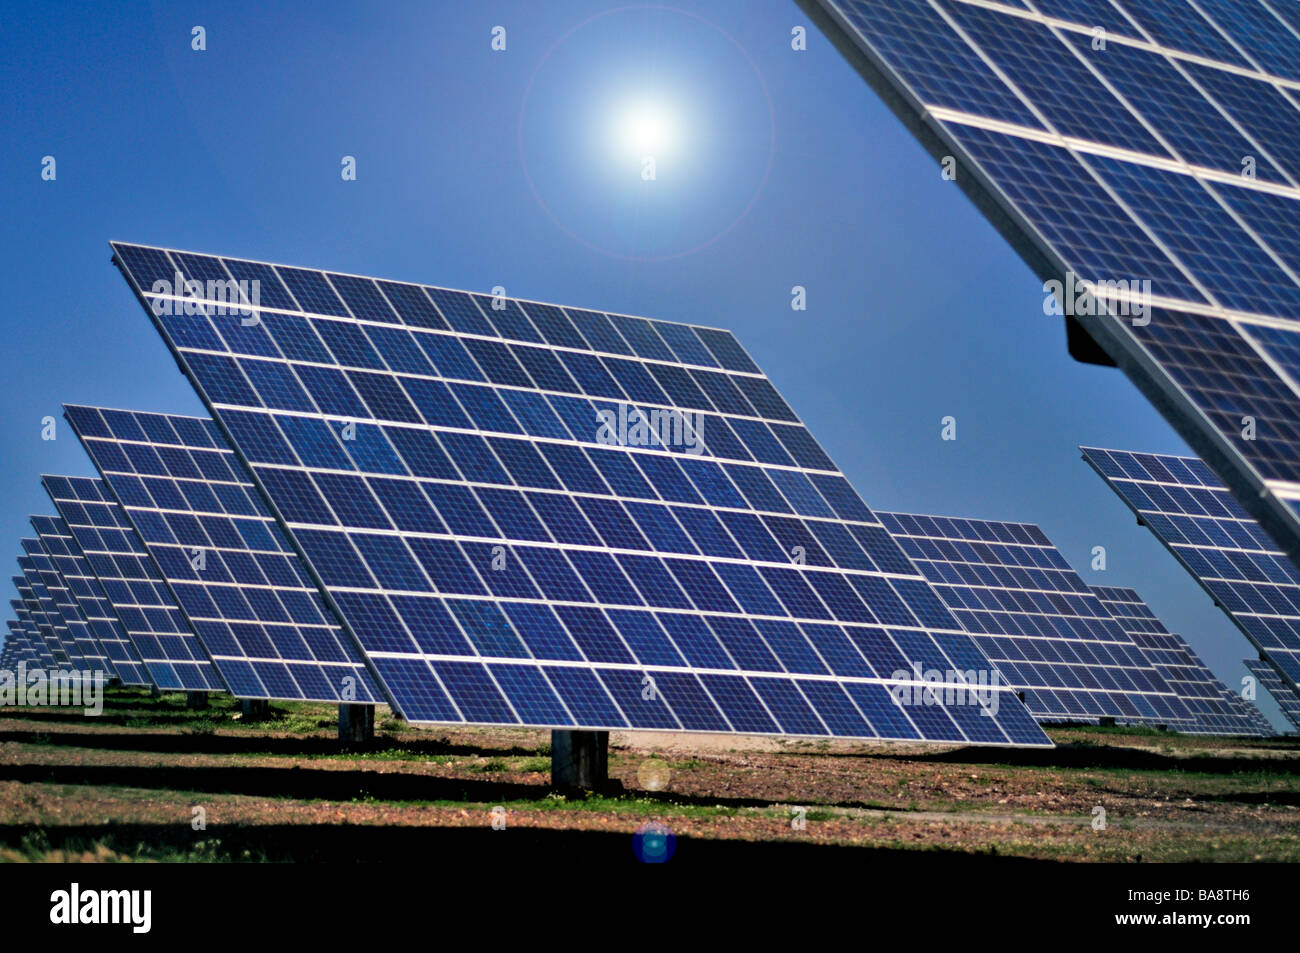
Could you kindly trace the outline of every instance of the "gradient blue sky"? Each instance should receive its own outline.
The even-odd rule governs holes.
[[[109,260],[109,238],[474,289],[731,328],[873,508],[1037,522],[1090,583],[1135,586],[1171,629],[1182,632],[1233,689],[1251,646],[1078,456],[1079,443],[1185,454],[1188,449],[1120,372],[1072,362],[1060,320],[1042,315],[1042,286],[790,0],[633,8],[597,3],[314,3],[293,12],[250,2],[211,5],[128,2],[31,8],[0,31],[0,174],[4,182],[4,354],[0,536],[30,536],[27,514],[51,509],[36,479],[41,472],[93,473],[70,428],[42,442],[40,421],[67,401],[182,414],[203,409]],[[648,105],[665,117],[654,182],[645,182],[623,127]],[[1108,548],[1108,571],[1089,570],[1092,546]],[[942,416],[957,417],[958,440],[940,440]],[[807,311],[790,309],[793,285],[807,288]],[[807,51],[791,50],[792,27],[807,27]],[[192,26],[206,27],[207,51],[191,50]],[[357,181],[340,178],[344,154],[357,158]],[[56,157],[57,180],[41,181],[44,155]],[[495,25],[506,27],[506,51],[489,48]]]

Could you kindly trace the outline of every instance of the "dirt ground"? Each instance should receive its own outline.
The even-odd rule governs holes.
[[[977,857],[996,855],[1040,860],[1156,860],[1292,861],[1300,859],[1300,741],[1199,738],[1124,729],[1062,728],[1050,732],[1059,747],[1052,751],[788,741],[713,735],[617,733],[611,737],[610,774],[622,789],[564,798],[549,788],[549,735],[538,731],[475,728],[416,730],[380,716],[380,737],[362,750],[340,750],[327,706],[277,706],[275,721],[244,725],[229,706],[189,712],[180,700],[118,693],[99,720],[60,710],[0,711],[0,860],[210,860],[387,859],[420,843],[502,829],[578,838],[596,833],[629,839],[648,820],[666,824],[680,842],[773,843],[828,849],[927,850]]]

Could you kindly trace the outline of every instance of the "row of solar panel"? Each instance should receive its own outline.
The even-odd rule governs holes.
[[[613,628],[598,614],[579,615],[572,606],[559,606],[554,610],[575,634],[577,642],[567,637],[549,608],[528,603],[504,603],[505,612],[517,620],[530,645],[526,648],[517,641],[502,652],[502,631],[510,631],[499,606],[490,602],[450,601],[451,613],[431,599],[423,610],[435,622],[419,647],[426,653],[451,655],[498,654],[526,658],[530,648],[539,658],[584,659],[630,664],[640,662],[644,671],[655,665],[688,665],[705,668],[735,668],[824,674],[828,671],[819,659],[825,658],[839,675],[887,676],[906,667],[907,660],[887,635],[855,627],[808,626],[794,627],[767,620],[759,624],[759,639],[753,640],[753,629],[726,617],[703,617],[708,625],[701,625],[701,617],[661,614],[662,629],[651,614],[610,610]],[[320,654],[317,642],[301,638],[302,628],[276,624],[294,621],[294,615],[284,611],[276,593],[312,591],[302,578],[288,579],[281,573],[266,575],[258,569],[246,533],[223,536],[227,558],[243,557],[242,567],[256,571],[256,576],[200,572],[187,548],[171,538],[146,547],[153,553],[170,553],[179,558],[167,560],[169,580],[174,591],[188,579],[204,579],[193,586],[196,593],[221,592],[225,607],[233,596],[241,611],[226,612],[220,620],[223,630],[211,628],[218,619],[205,619],[181,596],[181,604],[201,635],[201,641],[237,694],[305,695],[333,699],[343,697],[338,688],[321,690],[329,681],[317,677]],[[925,523],[936,533],[939,526],[972,540],[988,540],[992,542],[963,543],[966,559],[1049,567],[1060,581],[1035,568],[1036,578],[999,580],[1001,584],[1069,591],[1080,585],[1037,527],[890,515],[889,521],[905,520],[913,528]],[[1061,684],[1072,687],[1112,687],[1129,691],[1158,691],[1146,678],[1137,684],[1119,668],[1112,674],[1096,665],[1144,663],[1132,657],[1099,656],[1095,649],[1087,656],[1092,665],[1078,668],[1079,675],[1062,674],[1062,668],[1021,669],[1003,665],[1004,673],[1017,685]],[[212,468],[195,468],[192,456],[170,455],[171,464],[185,474],[175,478],[170,502],[186,501],[191,519],[202,522],[212,515],[201,510],[220,505],[216,491],[247,490],[249,485],[240,486],[233,461],[226,461],[227,483],[211,484]],[[1111,714],[1165,721],[1179,721],[1178,713],[1165,705],[1131,704],[1121,696],[1101,705],[1093,691],[1064,695],[1048,692],[1041,697],[1056,699],[1058,717],[1085,717]],[[934,652],[928,656],[906,632],[894,632],[895,639],[929,667],[953,663]],[[130,552],[138,547],[116,520],[94,530],[96,545],[104,546],[104,533],[111,530],[120,541],[116,545]],[[273,538],[274,524],[263,513],[265,549],[296,568],[296,562],[284,553],[284,543]],[[207,539],[190,538],[194,553],[203,553],[203,570],[212,565],[207,559],[220,560],[223,548]],[[152,498],[142,506],[126,506],[136,526],[147,527],[149,517],[161,517]],[[401,627],[395,619],[382,619],[373,631],[378,641],[369,648],[377,653],[388,646],[381,643]],[[277,656],[285,660],[298,682],[266,663],[239,662],[239,656]],[[223,492],[223,499],[233,501],[238,512],[258,511],[253,494]],[[69,417],[78,426],[92,413],[97,421],[121,418],[121,414],[104,414],[88,408],[69,408]],[[101,445],[113,437],[86,437],[94,461],[102,463]],[[88,529],[96,526],[82,504],[68,503],[70,518],[88,520]],[[266,587],[254,608],[239,592],[249,585]],[[181,488],[187,483],[209,489],[201,501]],[[78,494],[51,479],[56,499]],[[1036,657],[1049,642],[1041,639],[1026,642]],[[132,428],[138,423],[155,423],[149,415],[130,415]],[[215,444],[221,437],[213,430],[204,433],[202,443]],[[304,621],[321,621],[324,614],[314,606]],[[152,582],[146,598],[161,602],[158,590]],[[457,630],[453,617],[469,635],[473,648]],[[517,666],[501,669],[515,679],[521,670]],[[862,664],[863,656],[875,662],[877,672]],[[235,625],[247,644],[234,641]],[[303,651],[304,645],[317,650],[317,658]],[[118,475],[106,469],[110,483],[116,483]],[[1083,661],[1075,649],[1069,649],[1071,659]],[[1049,607],[1031,604],[1025,607],[1041,611]],[[169,613],[170,629],[180,629]],[[192,649],[186,649],[186,659],[196,659]],[[845,630],[853,637],[851,643],[842,639]],[[683,727],[699,727],[699,722],[684,722]],[[1126,685],[1114,684],[1115,677],[1124,678]],[[166,437],[179,447],[184,440]],[[96,492],[80,494],[98,500]],[[127,428],[134,438],[144,434]],[[258,685],[257,665],[263,675]],[[1042,595],[1025,590],[1024,596]]]
[[[1275,701],[1286,720],[1296,729],[1300,729],[1300,697],[1292,690],[1266,661],[1258,659],[1246,659],[1244,664],[1250,673],[1256,677],[1259,686],[1264,688]]]
[[[336,482],[325,488],[303,475],[302,458],[289,457],[276,468],[261,465],[258,456],[264,452],[262,435],[266,429],[251,434],[243,424],[248,417],[240,412],[216,408],[219,419],[230,429],[233,442],[252,463],[254,478],[259,480],[286,520],[288,530],[330,590],[347,623],[362,639],[362,648],[375,652],[379,646],[408,654],[414,660],[419,653],[410,653],[412,644],[420,646],[419,639],[394,641],[394,633],[413,633],[428,625],[425,616],[435,602],[424,598],[422,601],[411,597],[413,583],[415,592],[452,590],[463,595],[490,596],[498,599],[523,597],[563,602],[584,601],[589,588],[600,602],[632,606],[644,605],[643,599],[656,609],[736,611],[736,607],[746,613],[779,612],[802,626],[834,618],[849,630],[851,640],[857,633],[853,625],[880,620],[891,624],[912,624],[905,614],[899,616],[891,598],[883,607],[877,603],[897,585],[877,583],[869,593],[859,587],[857,600],[834,596],[820,590],[839,576],[825,576],[820,578],[809,567],[836,565],[844,571],[916,573],[895,542],[882,532],[870,549],[874,564],[861,561],[863,546],[847,547],[841,542],[863,527],[843,526],[829,520],[855,517],[876,522],[852,491],[842,494],[846,499],[858,502],[861,514],[847,512],[842,506],[834,511],[817,509],[817,514],[828,522],[805,520],[805,533],[789,535],[792,524],[786,523],[786,536],[758,529],[764,542],[757,549],[748,525],[738,528],[737,521],[741,518],[719,506],[745,507],[739,496],[723,499],[705,494],[704,503],[710,511],[690,515],[685,507],[674,507],[668,513],[668,522],[675,527],[671,544],[659,548],[661,552],[680,552],[676,523],[687,528],[704,562],[711,563],[716,573],[697,572],[690,584],[681,584],[674,573],[673,559],[660,563],[631,563],[632,557],[654,550],[642,540],[642,534],[628,534],[624,526],[636,533],[634,520],[619,521],[619,533],[610,533],[607,516],[603,523],[589,511],[583,512],[586,496],[574,495],[576,519],[567,511],[558,519],[551,504],[549,511],[542,505],[543,493],[535,493],[528,497],[541,523],[498,516],[495,527],[485,518],[455,523],[445,514],[459,511],[444,494],[434,506],[449,524],[446,530],[427,524],[416,527],[393,520],[393,510],[402,508],[390,506],[386,515],[381,501],[402,481],[392,479],[402,472],[375,466],[375,456],[340,452],[337,438],[329,440],[326,458],[316,461],[317,472],[354,470],[366,481]],[[145,300],[150,310],[182,362],[187,362],[202,391],[210,380],[225,386],[210,364],[192,361],[194,355],[180,340],[189,330],[189,325],[157,312],[153,298],[148,296],[150,270],[163,274],[179,268],[200,278],[199,268],[211,268],[209,259],[201,262],[183,253],[166,253],[156,249],[139,249],[132,246],[116,246],[123,269]],[[466,544],[466,536],[483,542],[507,536],[521,549],[523,573],[481,568],[492,564],[493,551],[481,545],[473,556],[469,547],[432,546],[426,541],[418,548],[412,545],[409,552],[367,530],[388,530],[390,525],[404,536],[442,531]],[[996,553],[1009,565],[994,570],[1011,578],[1004,579],[1006,585],[1032,588],[1043,584],[1029,574],[1035,568],[1066,565],[1051,548],[1008,550],[1005,546]],[[570,567],[558,554],[520,544],[538,540],[519,526],[550,526],[550,533],[562,546],[603,546],[610,554],[599,558],[595,552],[583,557],[588,564]],[[661,473],[646,472],[646,479],[630,484],[625,479],[610,479],[611,497],[624,498],[640,494],[645,499],[679,500],[672,491],[664,492],[665,478]],[[294,417],[302,412],[284,395],[272,392],[267,400],[255,400],[246,393],[241,399],[252,409],[262,410],[265,405],[285,433],[300,425]],[[1155,705],[1143,698],[1140,705],[1120,705],[1113,700],[1111,710],[1101,704],[1102,714],[1130,716],[1136,711],[1169,721],[1178,711],[1167,699],[1157,699]],[[780,655],[752,635],[753,625],[742,626],[747,636],[748,651],[737,653],[734,649],[731,654],[742,659],[742,668],[754,659],[776,659]],[[852,660],[858,671],[867,657],[881,670],[880,659],[869,652],[833,652],[814,643],[802,650],[812,655],[825,654],[832,661]],[[1083,712],[1091,713],[1098,705],[1095,694],[1082,693],[1082,700],[1067,695],[1067,701],[1057,701],[1060,717],[1078,717]],[[921,599],[922,593],[931,593],[930,605],[925,614],[914,614],[921,624],[958,627],[948,614],[936,615],[939,600],[933,598],[933,591],[922,587],[913,587],[914,598]],[[1039,673],[1027,668],[1021,677],[1046,679],[1046,684],[1069,690],[1085,683],[1066,674],[1054,672],[1048,665]],[[430,489],[439,485],[436,479],[415,480],[405,497],[422,502],[414,510],[422,514],[433,494],[452,491]],[[991,524],[972,538],[997,542],[1023,542],[1024,529],[1013,532],[1008,527]],[[631,660],[633,639],[619,639],[617,626],[602,620],[601,628],[609,634],[595,640],[607,644],[621,642],[619,658]],[[225,339],[234,361],[257,356],[257,351],[231,335]],[[505,615],[497,612],[495,630],[509,632],[512,637],[507,644],[527,646],[528,635],[512,631]],[[775,574],[782,562],[788,562],[798,546],[805,562],[798,572],[781,567],[788,575]],[[337,534],[325,534],[320,527],[337,523],[350,529],[347,540],[355,544],[348,547]],[[483,495],[476,492],[484,487],[455,487],[459,500],[472,502]],[[1127,686],[1113,680],[1107,684],[1118,688],[1150,683],[1150,666],[1139,680],[1127,679]],[[718,559],[745,559],[759,566],[757,574],[752,566],[743,571]],[[321,274],[318,281],[327,285],[347,284],[347,277]],[[248,273],[244,265],[225,260],[226,274]],[[628,452],[631,460],[663,459],[662,455]],[[592,640],[593,635],[584,631],[580,636],[564,640],[566,645]],[[1089,638],[1086,626],[1077,626],[1063,634]],[[953,656],[952,637],[934,637]],[[583,536],[557,536],[557,527],[568,534],[575,526],[582,528]],[[1072,588],[1075,593],[1086,593],[1086,586],[1073,576]],[[785,550],[778,558],[776,549],[765,541],[769,535]],[[430,475],[451,482],[457,475],[441,472]],[[591,486],[576,483],[566,489],[590,492]],[[542,489],[558,490],[553,479],[541,482]],[[377,562],[390,574],[383,578],[373,569]],[[592,578],[608,578],[611,584],[597,587]],[[548,627],[563,630],[547,611]],[[713,510],[726,524],[719,534]],[[1079,606],[1067,607],[1069,614],[1084,615]],[[1139,657],[1130,641],[1128,660]],[[663,533],[643,533],[646,538],[663,539]],[[1097,653],[1085,649],[1082,657],[1097,659]],[[836,543],[818,537],[818,533],[836,537]],[[796,579],[800,589],[786,598]],[[646,566],[654,566],[653,576],[645,577]],[[910,602],[909,593],[900,592],[905,604]],[[214,338],[219,331],[214,320],[211,328]],[[379,417],[376,422],[382,426],[392,422]],[[830,666],[837,673],[854,670]],[[356,506],[363,501],[365,513],[359,513]],[[370,594],[350,590],[368,587]],[[1081,596],[1059,596],[1077,602]],[[302,508],[303,497],[314,505]],[[639,515],[629,501],[627,511]],[[1111,637],[1123,638],[1117,627]],[[376,491],[377,486],[387,484],[387,491]],[[374,645],[366,644],[366,638],[378,639]],[[605,509],[622,516],[622,509]],[[700,583],[707,579],[707,590],[701,590]],[[446,608],[440,608],[439,617],[447,616]],[[490,510],[490,506],[475,507],[476,511]],[[532,514],[526,508],[517,508],[514,511]],[[708,631],[697,618],[695,626]],[[409,460],[419,454],[402,453]],[[538,442],[542,454],[548,445]],[[1115,660],[1114,654],[1106,653],[1105,659]],[[724,585],[716,586],[715,573]],[[769,567],[760,564],[765,560],[774,564]],[[381,514],[379,523],[371,513]],[[269,329],[273,339],[278,329]],[[584,593],[575,601],[574,592]],[[698,526],[690,526],[688,515]],[[867,605],[868,615],[859,606]],[[799,639],[799,645],[812,640]],[[855,577],[864,581],[870,576]],[[600,536],[591,527],[602,531]]]
[[[969,724],[965,735],[955,728],[945,715],[927,712],[924,717],[929,734],[939,733],[951,740],[964,740],[967,736],[997,743],[1005,743],[1010,739],[991,722],[985,723],[976,721]],[[541,711],[537,706],[542,695],[535,680],[527,677],[532,670],[516,666],[512,668],[493,668],[493,676],[499,680],[507,678],[519,683],[520,691],[527,687],[527,692],[518,698],[512,695],[507,707],[512,704],[525,719],[537,720]],[[687,696],[680,695],[685,686],[679,673],[663,673],[659,678],[666,679],[665,697],[670,698],[676,697],[682,708],[678,715],[682,726],[700,729],[725,727],[726,722],[709,719],[701,720],[703,709],[697,702],[687,704]],[[805,694],[811,693],[833,712],[839,711],[829,722],[817,722],[835,725],[846,730],[852,721],[846,719],[847,709],[838,696],[838,689],[809,680],[801,683]],[[457,696],[462,709],[471,713],[473,718],[484,716],[484,686],[473,684],[472,677],[469,682],[461,684],[462,691],[470,693]],[[80,482],[85,495],[92,502],[102,501],[102,493],[88,481],[51,480],[46,483],[57,488],[55,498],[77,495],[74,484]],[[581,686],[583,694],[593,686],[583,681],[582,673],[550,671],[550,677],[562,679],[567,686],[566,697]],[[789,720],[800,710],[788,698],[783,706],[773,707],[772,711],[783,718],[784,730],[794,730],[800,723],[806,728],[811,727],[810,723]],[[732,721],[739,730],[780,730],[752,715]],[[923,737],[920,732],[911,727],[906,717],[898,718],[892,713],[885,723],[897,722],[890,730],[908,737]],[[723,691],[742,699],[736,681],[724,679],[710,681],[716,691]],[[656,727],[669,727],[677,723],[661,710],[654,714],[655,708],[651,706],[652,725]],[[877,702],[883,690],[877,686],[866,686],[860,691],[853,689],[863,699],[873,699]],[[462,667],[443,667],[442,674],[455,682],[454,675],[465,679],[467,670]],[[610,684],[617,685],[623,682],[627,673],[616,670],[602,676]],[[756,689],[766,697],[774,691],[772,679],[756,681]],[[424,709],[427,714],[437,708],[434,699],[429,699]],[[627,723],[614,718],[610,722],[610,726],[620,726]],[[859,726],[868,737],[871,731],[859,720]],[[117,532],[115,520],[108,524]],[[567,704],[574,705],[574,698],[568,698]],[[774,705],[775,699],[770,697],[767,704]],[[822,733],[822,727],[817,727],[814,733]],[[823,719],[827,718],[827,712],[822,712]],[[593,699],[598,696],[583,695]],[[157,597],[154,591],[150,597]]]
[[[1084,447],[1084,457],[1239,626],[1245,635],[1295,689],[1300,683],[1300,574],[1278,547],[1200,460]]]
[[[937,669],[954,689],[995,666],[951,613],[983,608],[982,631],[1031,650],[1004,651],[1018,678],[1035,681],[1063,717],[1090,715],[1181,722],[1191,718],[1127,633],[1114,623],[1037,529],[1010,524],[945,523],[963,545],[939,552],[980,565],[946,604],[828,461],[820,474],[770,466],[721,465],[684,454],[574,446],[517,414],[528,438],[481,433],[496,423],[466,418],[472,433],[402,417],[402,403],[376,399],[350,431],[304,416],[299,393],[315,407],[348,372],[346,349],[312,351],[318,361],[278,362],[299,389],[251,384],[302,327],[326,339],[359,341],[393,318],[365,312],[392,289],[366,279],[115,245],[124,272],[221,425],[75,407],[67,412],[106,482],[50,477],[46,484],[149,669],[187,689],[227,683],[239,693],[347,698],[348,664],[374,674],[400,712],[416,720],[486,720],[546,725],[754,730],[756,711],[789,734],[798,726],[863,736],[1045,744],[1015,694],[1004,690],[982,705],[937,704],[921,673]],[[304,289],[343,289],[353,312],[335,311],[329,329],[262,319],[247,325],[190,306],[158,307],[159,281],[221,280],[269,272],[310,313],[334,307]],[[461,407],[448,381],[403,374],[381,361],[360,391],[393,395],[417,379],[444,386],[430,407]],[[472,295],[404,286],[414,298],[487,316]],[[921,705],[900,705],[884,688],[899,672],[908,673]],[[217,355],[178,343],[202,324]],[[422,446],[438,447],[446,469],[423,474]],[[424,335],[467,345],[474,336],[450,325]],[[1041,624],[1039,643],[1076,642],[1047,652],[1023,636],[1032,617]],[[586,725],[579,699],[619,718]],[[506,479],[478,479],[477,461],[492,461]],[[570,452],[560,467],[546,459],[545,446]],[[561,485],[589,471],[598,483]],[[328,381],[308,368],[342,375]]]

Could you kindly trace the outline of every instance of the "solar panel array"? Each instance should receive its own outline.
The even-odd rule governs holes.
[[[1258,708],[1254,705],[1246,702],[1238,693],[1225,689],[1223,693],[1226,701],[1240,716],[1245,718],[1256,727],[1256,735],[1263,737],[1277,736],[1278,732]]]
[[[13,619],[8,622],[8,631],[4,645],[6,663],[0,666],[12,670],[18,662],[25,662],[29,667],[40,666],[40,658],[36,651],[32,648],[29,635],[25,625],[21,620]]]
[[[1259,734],[1259,723],[1241,710],[1246,703],[1224,700],[1227,689],[1182,637],[1168,631],[1135,590],[1123,587],[1091,586],[1092,590],[1111,614],[1132,636],[1166,682],[1179,696],[1184,705],[1193,714],[1194,724],[1177,726],[1180,732],[1192,734],[1253,735]]]
[[[879,518],[981,648],[1015,689],[1022,691],[1029,711],[1039,720],[1095,721],[1104,716],[1130,722],[1168,725],[1191,720],[1191,716],[1125,629],[1118,624],[1037,525],[877,511]]]
[[[1042,279],[1066,282],[1069,275],[1110,304],[1115,318],[1090,317],[1088,307],[1071,308],[1078,323],[1143,390],[1293,557],[1300,557],[1300,152],[1300,14],[1291,0],[806,0],[803,4],[934,156],[956,159],[956,179]]]
[[[16,672],[20,662],[30,668],[40,667],[40,660],[36,653],[31,649],[25,627],[19,620],[9,620],[8,631],[0,655],[0,671]]]
[[[30,593],[23,577],[12,577],[21,598],[9,601],[14,612],[16,619],[27,639],[28,648],[36,655],[42,667],[50,670],[57,667],[56,660],[50,650],[30,610],[27,600]]]
[[[1194,457],[1147,454],[1082,447],[1084,457],[1236,623],[1261,654],[1270,661],[1293,687],[1300,682],[1300,577],[1294,565],[1202,461]]]
[[[142,662],[152,683],[163,690],[224,691],[225,687],[166,586],[165,581],[123,511],[101,480],[81,477],[42,476],[43,485],[100,582],[106,596]]]
[[[77,671],[85,671],[85,664],[46,584],[50,574],[47,560],[42,551],[38,540],[28,538],[20,541],[26,554],[18,559],[19,567],[25,581],[29,595],[23,597],[28,600],[29,608],[51,652],[62,667]]]
[[[115,665],[83,610],[66,573],[75,570],[79,552],[65,526],[57,517],[31,516],[30,520],[48,562],[48,577],[43,573],[43,580],[72,639],[77,650],[84,660],[89,671],[102,671],[106,678],[116,678]]]
[[[110,663],[112,673],[125,685],[152,685],[130,639],[105,594],[102,586],[65,522],[61,518],[52,516],[34,516],[31,521],[50,554],[91,633]]]
[[[1293,728],[1300,729],[1300,696],[1284,682],[1278,674],[1267,662],[1257,659],[1245,659],[1244,663],[1250,673],[1255,676],[1259,685],[1266,689],[1277,704],[1283,715]]]
[[[74,649],[81,659],[80,670],[87,672],[103,672],[105,678],[113,678],[116,674],[104,648],[100,645],[63,576],[61,562],[65,562],[68,551],[62,536],[42,534],[34,516],[31,523],[37,530],[41,553],[36,557],[42,581]]]
[[[401,714],[410,721],[526,724],[544,727],[638,728],[1047,745],[1047,739],[1012,693],[999,694],[997,715],[985,717],[978,705],[938,704],[917,685],[920,704],[899,706],[886,688],[897,671],[977,671],[989,664],[734,338],[723,331],[345,275],[115,243],[115,259],[344,623],[360,644]],[[185,283],[259,281],[261,311],[243,316],[168,294],[179,274]]]
[[[64,412],[166,581],[168,587],[227,685],[238,697],[376,703],[383,700],[350,638],[342,631],[235,456],[209,419],[70,406]]]

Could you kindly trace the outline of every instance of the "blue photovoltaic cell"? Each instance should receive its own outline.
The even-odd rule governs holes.
[[[31,639],[24,622],[18,619],[11,619],[7,624],[7,630],[3,648],[3,658],[0,662],[0,669],[15,671],[20,663],[30,669],[42,666],[41,657],[32,646]]]
[[[1039,720],[1094,721],[1101,717],[1165,725],[1190,718],[1187,712],[1126,631],[1112,617],[1037,526],[1030,524],[878,512],[883,523],[1008,683],[1023,693],[1028,710]]]
[[[67,533],[66,526],[59,526],[57,518],[32,516],[31,522],[36,531],[47,565],[42,574],[43,582],[76,649],[84,661],[86,671],[103,671],[106,678],[116,678],[116,669],[81,609],[80,604],[63,574],[65,568],[71,568],[71,538]]]
[[[68,668],[67,656],[61,645],[54,636],[53,631],[28,582],[25,571],[20,568],[20,575],[15,575],[11,580],[19,596],[18,600],[11,602],[18,618],[25,626],[29,632],[33,646],[41,655],[48,668]]]
[[[42,667],[51,670],[60,666],[46,641],[41,628],[31,610],[30,600],[31,594],[24,577],[13,577],[13,581],[21,598],[10,601],[10,605],[27,638],[28,647],[35,653]]]
[[[225,687],[166,586],[164,579],[115,498],[101,480],[81,477],[42,476],[43,485],[100,582],[104,592],[145,667],[150,681],[162,690],[225,691]]]
[[[34,516],[31,521],[59,570],[92,635],[105,654],[119,680],[126,685],[152,685],[134,646],[104,593],[103,588],[64,521],[60,517]]]
[[[1256,659],[1245,659],[1244,664],[1261,686],[1265,688],[1277,704],[1282,713],[1293,728],[1300,729],[1300,696],[1284,682],[1278,674],[1267,662]]]
[[[1259,524],[1247,514],[1234,497],[1200,459],[1082,447],[1084,458],[1201,584],[1270,663],[1295,687],[1300,681],[1300,574]]]
[[[358,653],[329,610],[235,456],[209,419],[66,405],[65,414],[166,581],[168,588],[227,685],[239,697],[375,703],[382,699]]]
[[[330,349],[308,351],[270,315],[253,320],[259,338],[238,330],[249,317],[204,311],[202,345],[194,345],[194,320],[154,312],[149,291],[156,272],[220,269],[227,260],[114,244],[116,259],[336,611],[357,639],[402,716],[415,721],[778,733],[826,737],[865,724],[859,737],[1040,745],[1049,743],[1009,691],[984,707],[959,673],[982,667],[979,652],[734,338],[723,331],[512,301],[412,285],[443,323],[372,307],[374,279],[275,268],[305,310],[299,316]],[[959,717],[885,686],[914,680],[912,659],[935,661],[963,690]],[[880,689],[837,694],[804,690],[816,680]],[[344,312],[329,296],[304,302],[296,286],[339,289]]]
[[[1242,718],[1256,726],[1256,735],[1263,737],[1277,736],[1278,732],[1264,715],[1254,704],[1246,702],[1238,692],[1233,692],[1225,689],[1224,694],[1225,703]]]
[[[65,659],[68,667],[79,672],[89,672],[92,666],[83,656],[70,627],[64,619],[55,595],[60,585],[57,574],[38,540],[27,538],[20,542],[27,555],[19,558],[19,565],[35,600],[45,624],[43,631],[48,642],[57,648],[56,656]]]
[[[956,181],[992,218],[1041,277],[1099,287],[1110,308],[1072,309],[1071,349],[1088,360],[1115,360],[1193,447],[1215,466],[1250,514],[1271,528],[1284,552],[1300,559],[1300,513],[1286,504],[1300,492],[1300,375],[1279,372],[1251,339],[1261,316],[1283,322],[1276,334],[1300,335],[1300,89],[1300,6],[1291,0],[1039,0],[996,5],[966,0],[804,0],[826,11],[822,22],[851,60],[936,155],[955,159]],[[1243,415],[1259,420],[1259,440],[1240,439]],[[1125,310],[1132,301],[1142,312],[1134,322]]]
[[[1171,726],[1184,733],[1195,734],[1259,735],[1259,722],[1243,713],[1244,702],[1236,705],[1224,699],[1226,688],[1181,636],[1168,631],[1135,590],[1121,587],[1091,586],[1092,590],[1115,619],[1131,634],[1143,653],[1179,697],[1194,719],[1191,724],[1181,723]]]

